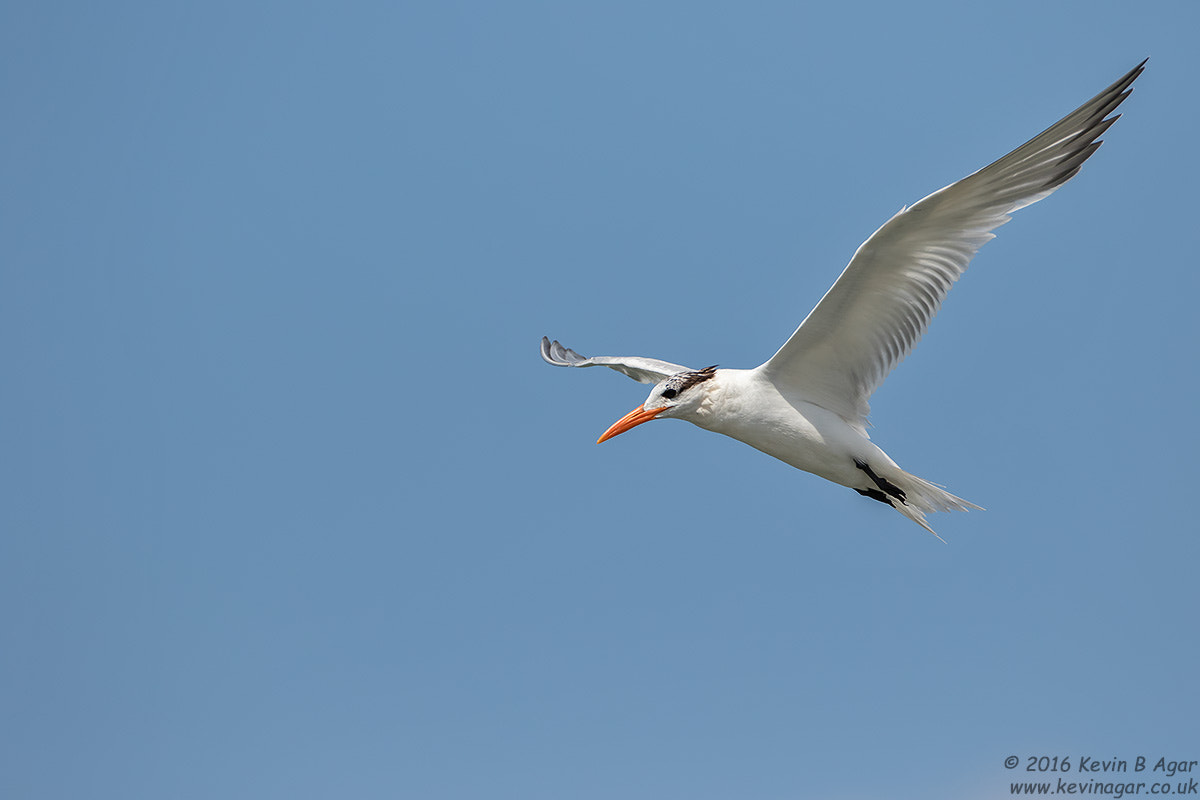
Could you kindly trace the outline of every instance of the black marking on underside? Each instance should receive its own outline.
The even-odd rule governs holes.
[[[854,461],[856,467],[865,472],[870,479],[874,482],[881,492],[889,496],[897,499],[901,502],[907,504],[905,492],[888,480],[877,475],[866,462],[856,458]]]
[[[856,492],[862,495],[886,504],[890,506],[893,505],[890,499],[882,492],[877,489],[855,489]]]

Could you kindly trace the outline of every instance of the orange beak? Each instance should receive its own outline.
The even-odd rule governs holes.
[[[597,441],[597,445],[654,418],[667,409],[664,407],[651,410],[646,410],[640,405],[624,416],[605,431]]]

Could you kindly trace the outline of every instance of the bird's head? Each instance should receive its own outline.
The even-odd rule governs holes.
[[[717,366],[711,366],[700,370],[686,371],[675,374],[656,384],[645,402],[613,424],[596,442],[601,443],[640,424],[658,418],[681,417],[685,418],[699,410],[706,397],[709,387],[706,383],[717,374]]]

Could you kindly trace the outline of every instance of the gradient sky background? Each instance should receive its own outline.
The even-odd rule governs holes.
[[[1009,755],[1200,758],[1200,526],[1197,521],[1197,152],[1200,6],[1193,3],[820,4],[780,3],[7,3],[0,7],[0,481],[0,796],[8,798],[1007,798]],[[1005,154],[1149,56],[1152,60],[1104,146],[1073,183],[1018,216],[977,258],[923,342],[874,397],[874,438],[905,467],[989,509],[931,519],[947,545],[882,506],[687,424],[653,423],[597,448],[594,439],[648,390],[612,372],[553,370],[536,353],[544,333],[586,354],[646,354],[690,365],[754,366],[776,349],[836,277],[860,242],[897,209]]]

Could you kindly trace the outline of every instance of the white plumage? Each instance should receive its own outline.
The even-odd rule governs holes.
[[[1123,102],[1144,66],[1145,60],[1104,91],[1025,144],[990,165],[900,211],[863,243],[836,282],[780,349],[762,365],[751,370],[693,369],[647,357],[583,357],[555,341],[542,340],[542,357],[554,366],[607,366],[643,383],[657,384],[646,401],[607,430],[600,442],[653,418],[676,417],[742,441],[785,462],[886,503],[933,533],[925,518],[926,512],[980,508],[904,471],[867,437],[868,399],[925,332],[950,289],[980,247],[995,236],[992,231],[1010,220],[1010,214],[1049,195],[1073,176],[1102,143],[1098,139],[1119,116],[1107,116]]]

